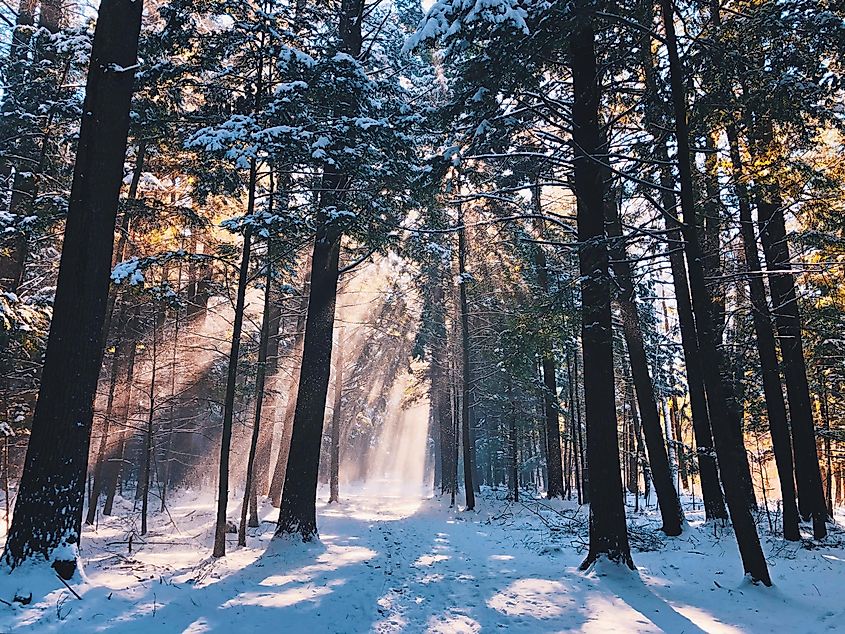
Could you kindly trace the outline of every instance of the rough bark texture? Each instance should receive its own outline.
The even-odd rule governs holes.
[[[285,474],[276,536],[299,535],[303,541],[310,541],[317,536],[316,513],[316,495],[325,408],[329,381],[339,270],[339,261],[342,233],[327,215],[327,210],[342,203],[350,182],[350,177],[327,166],[323,173],[320,209],[317,215],[317,230],[311,264],[311,287],[305,329],[302,360],[297,392],[290,447]],[[339,15],[340,51],[357,59],[361,56],[362,28],[364,5],[362,0],[342,0]]]
[[[587,459],[590,465],[589,490],[590,507],[589,552],[581,568],[586,568],[602,557],[633,568],[628,539],[619,458],[616,416],[609,266],[604,224],[604,185],[599,163],[603,151],[598,114],[600,101],[592,13],[586,0],[581,0],[575,3],[580,15],[570,40],[574,99],[572,112],[573,128],[575,194],[577,199],[577,215],[582,304],[582,342],[584,361],[584,386],[587,428]]]
[[[134,74],[120,69],[133,67],[136,61],[142,2],[126,0],[102,0],[93,43],[91,59],[51,327],[26,461],[13,519],[4,554],[4,561],[13,568],[33,557],[44,557],[67,580],[76,570],[93,408],[93,404],[102,357],[101,336],[105,315],[115,224],[129,124],[129,110]]]
[[[277,536],[298,534],[305,542],[317,537],[316,513],[315,505],[323,422],[328,390],[332,349],[332,335],[335,314],[341,235],[329,225],[324,217],[315,241],[311,269],[311,286],[305,330],[302,361],[296,396],[291,439],[284,479],[279,520],[276,531]],[[330,191],[336,189],[338,182],[324,188]]]

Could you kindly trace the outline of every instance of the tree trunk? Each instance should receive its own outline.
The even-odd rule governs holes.
[[[321,211],[321,219],[313,250],[311,270],[311,285],[305,329],[303,352],[295,404],[290,445],[284,477],[280,514],[276,531],[276,536],[297,534],[306,542],[317,537],[316,512],[316,494],[323,424],[328,389],[332,348],[332,334],[335,315],[341,236]],[[338,175],[326,174],[324,178],[324,190],[331,192],[342,188]],[[323,209],[328,206],[328,200],[323,200]]]
[[[51,33],[55,33],[61,28],[62,8],[62,0],[40,0],[39,27],[43,28]]]
[[[824,447],[826,462],[825,493],[827,503],[826,508],[829,517],[833,517],[834,513],[833,508],[834,503],[833,496],[833,469],[830,425],[829,396],[826,379],[824,372],[820,370],[819,375],[819,382],[822,393],[819,399],[819,406],[824,432]]]
[[[270,394],[269,406],[264,408],[263,419],[260,429],[254,467],[255,475],[255,494],[265,496],[269,491],[270,479],[269,471],[271,463],[274,425],[277,419],[278,389],[279,379],[278,375],[280,342],[281,306],[276,302],[272,302],[270,308],[270,318],[266,370],[267,381]]]
[[[465,510],[470,511],[474,510],[475,504],[475,492],[473,484],[473,467],[470,410],[470,394],[472,375],[470,360],[470,342],[468,308],[466,288],[468,281],[468,276],[466,270],[466,243],[464,223],[463,208],[459,206],[458,215],[459,233],[458,231],[459,294],[462,352],[462,387],[461,412],[464,483],[466,504]]]
[[[14,516],[3,558],[12,569],[33,557],[45,557],[63,578],[70,579],[76,570],[94,399],[102,356],[101,337],[107,298],[114,229],[129,125],[129,110],[134,74],[120,69],[135,67],[142,3],[126,0],[102,0],[93,43],[85,99],[51,327],[29,445]]]
[[[827,517],[812,414],[812,408],[802,341],[801,320],[793,276],[782,204],[776,185],[763,184],[758,187],[757,198],[758,221],[769,280],[769,288],[772,296],[773,312],[781,353],[790,413],[799,511],[805,519],[812,518],[814,537],[820,539],[827,535],[826,521]],[[772,133],[770,121],[763,121],[760,144],[765,147],[771,143]]]
[[[669,412],[671,424],[674,431],[673,434],[677,449],[677,455],[680,479],[684,490],[689,490],[689,474],[687,464],[687,448],[683,441],[683,435],[681,425],[681,417],[677,405],[677,397],[673,395],[669,400]]]
[[[513,392],[513,384],[512,375],[508,372],[507,383],[509,410],[508,421],[509,425],[508,430],[508,455],[509,476],[508,480],[509,488],[509,499],[515,502],[519,502],[519,472],[517,410]]]
[[[431,380],[432,404],[439,432],[439,450],[441,462],[441,493],[452,496],[455,492],[458,485],[454,476],[456,467],[453,463],[455,454],[455,445],[457,441],[452,424],[447,331],[445,319],[446,310],[442,276],[436,270],[433,282],[432,301],[432,322],[433,340],[431,346]]]
[[[726,299],[721,278],[722,264],[720,239],[722,210],[719,181],[717,149],[712,134],[704,134],[704,172],[703,176],[705,199],[701,207],[699,225],[701,229],[703,257],[702,264],[713,304],[713,319],[717,343],[722,341],[726,318]],[[723,372],[728,370],[724,367]]]
[[[578,353],[576,349],[573,356],[573,364],[575,380],[575,435],[573,439],[576,456],[575,466],[576,474],[576,482],[578,490],[578,500],[579,504],[584,504],[589,503],[589,494],[587,485],[589,481],[589,473],[584,449],[583,434],[583,428],[581,412],[581,400],[580,391],[578,387],[579,372]]]
[[[151,375],[148,393],[148,413],[146,429],[144,435],[141,473],[139,477],[138,487],[142,503],[140,535],[146,535],[149,503],[150,482],[152,469],[154,422],[156,403],[155,387],[157,372],[157,349],[158,329],[157,324],[158,316],[154,313],[151,352],[152,360]]]
[[[127,338],[127,359],[126,378],[120,400],[118,404],[116,418],[119,422],[119,429],[115,447],[114,455],[109,457],[103,471],[103,491],[105,495],[103,514],[108,516],[112,514],[113,504],[118,482],[124,464],[124,452],[127,433],[136,350],[138,308],[136,307],[128,329]]]
[[[248,279],[250,253],[252,236],[251,228],[247,228],[243,237],[243,249],[239,272],[232,339],[228,363],[227,381],[224,402],[224,411],[218,479],[218,493],[214,543],[212,556],[216,558],[224,556],[226,551],[226,530],[229,476],[229,462],[236,389],[238,360],[244,313],[246,288]],[[249,197],[247,215],[251,214],[254,208],[257,166],[254,158],[250,168]]]
[[[302,365],[304,339],[311,284],[311,263],[308,262],[308,271],[303,284],[302,300],[296,323],[295,341],[292,348],[295,367],[291,381],[288,398],[282,420],[283,427],[281,440],[269,490],[272,505],[277,508],[280,506],[285,477],[290,451],[296,402],[294,388],[299,385]]]
[[[620,468],[615,399],[613,345],[608,254],[605,236],[604,187],[599,157],[607,150],[602,146],[599,119],[600,98],[591,4],[588,0],[576,0],[575,7],[579,14],[570,42],[574,99],[572,109],[575,193],[577,200],[577,216],[582,303],[582,341],[584,360],[584,385],[587,426],[587,457],[590,467],[589,490],[590,504],[589,553],[580,568],[585,569],[602,557],[633,568],[628,539]]]
[[[713,446],[712,429],[698,346],[698,337],[690,295],[680,225],[674,218],[666,218],[666,225],[668,244],[668,254],[677,308],[685,370],[690,397],[694,439],[706,519],[727,519],[727,512],[720,484],[715,451]],[[667,215],[677,208],[677,200],[673,192],[675,185],[671,171],[669,154],[664,142],[660,140],[656,145],[657,159],[660,163],[660,204]],[[659,94],[655,72],[655,61],[651,51],[651,37],[643,50],[643,69],[646,88],[657,100]]]
[[[553,348],[546,342],[540,353],[542,363],[544,387],[544,407],[546,442],[548,457],[548,475],[547,498],[563,498],[564,493],[563,480],[563,469],[561,453],[561,440],[559,418],[559,405],[557,393],[556,371],[557,369]],[[534,260],[537,273],[537,282],[545,298],[549,297],[550,289],[548,275],[548,264],[542,245],[537,244],[534,250]],[[532,188],[532,195],[534,211],[539,217],[542,213],[541,200],[541,187],[539,183]],[[535,223],[542,232],[542,222],[538,218]]]
[[[330,456],[330,495],[328,503],[339,502],[339,472],[340,450],[340,436],[342,397],[344,374],[344,329],[340,328],[337,337],[337,347],[335,351],[334,396],[331,423]]]
[[[124,256],[130,235],[131,215],[128,208],[124,213],[118,229],[118,237],[112,259],[112,268],[121,262]],[[132,201],[136,199],[140,180],[143,170],[147,144],[145,140],[139,140],[136,152],[136,159],[128,192],[127,200]],[[111,322],[118,294],[117,285],[110,285],[102,337],[102,344],[105,349],[111,326]]]
[[[246,542],[247,515],[251,500],[255,497],[256,484],[254,478],[256,455],[261,429],[261,421],[267,365],[268,346],[270,331],[270,312],[273,271],[268,240],[262,324],[260,333],[258,359],[255,388],[255,410],[253,427],[247,463],[247,469],[238,535],[238,545],[244,547]],[[257,527],[259,523],[257,515],[257,503],[252,508],[253,513],[249,523],[250,527]]]
[[[659,413],[644,343],[636,301],[636,292],[633,282],[632,268],[627,257],[617,203],[613,193],[607,197],[605,205],[608,236],[613,239],[610,250],[618,293],[618,301],[631,370],[651,471],[663,522],[662,531],[670,536],[681,535],[684,518],[683,513],[673,479],[673,474],[661,427]]]
[[[800,540],[799,520],[793,472],[793,458],[789,427],[770,312],[767,303],[749,197],[745,182],[738,137],[734,124],[728,124],[728,139],[734,177],[734,189],[739,203],[740,229],[748,278],[753,320],[761,369],[766,406],[776,465],[778,470],[783,510],[783,534],[785,539],[792,541]]]
[[[716,345],[711,299],[708,292],[702,265],[702,253],[695,221],[694,199],[685,89],[674,27],[674,5],[672,0],[660,0],[670,68],[670,81],[675,120],[676,139],[678,146],[678,164],[681,187],[681,207],[683,215],[683,229],[694,314],[698,328],[699,347],[710,412],[723,412],[724,416],[712,416],[711,420],[721,472],[725,481],[734,484],[725,490],[727,504],[745,571],[755,581],[770,587],[771,580],[748,501],[747,491],[752,487],[741,465],[747,461],[738,424],[730,419],[732,412],[728,405],[726,388],[719,370],[722,366],[722,360]]]
[[[111,364],[107,401],[93,473],[93,483],[88,503],[88,510],[85,520],[86,525],[93,525],[95,520],[97,505],[102,492],[103,480],[102,476],[104,465],[109,453],[110,439],[112,429],[111,424],[115,395],[118,382],[118,377],[127,358],[128,350],[128,343],[132,340],[127,337],[126,328],[128,321],[125,304],[120,311],[118,331],[118,341]]]

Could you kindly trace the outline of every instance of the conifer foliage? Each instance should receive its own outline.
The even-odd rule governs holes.
[[[398,462],[434,495],[472,521],[494,495],[516,506],[545,496],[547,509],[587,506],[582,570],[609,563],[633,570],[642,540],[633,526],[653,509],[666,540],[700,528],[731,531],[744,574],[754,583],[771,586],[766,543],[822,544],[845,497],[845,418],[842,134],[845,9],[833,0],[635,0],[546,3],[527,0],[439,0],[425,8],[414,0],[202,0],[102,0],[96,13],[76,2],[23,0],[0,11],[7,24],[0,70],[0,421],[3,494],[12,514],[2,562],[11,570],[47,562],[66,581],[77,573],[83,529],[94,530],[111,515],[125,516],[131,541],[147,534],[176,497],[213,489],[215,507],[208,547],[215,560],[251,543],[273,505],[277,546],[320,539],[319,500],[325,484],[332,514],[343,513],[347,493],[363,483],[383,485]]]

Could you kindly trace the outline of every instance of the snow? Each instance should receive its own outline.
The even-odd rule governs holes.
[[[140,267],[141,262],[138,258],[134,256],[128,260],[117,264],[112,271],[111,276],[112,281],[117,284],[120,284],[127,279],[129,284],[133,286],[145,283],[145,278],[143,272]]]
[[[403,47],[403,51],[410,51],[424,44],[457,35],[473,23],[481,23],[496,26],[504,26],[528,35],[529,31],[526,23],[527,13],[517,0],[439,0],[430,7],[418,27],[416,32],[409,37]]]
[[[632,543],[648,552],[634,552],[637,573],[602,561],[586,573],[578,571],[586,539],[586,509],[571,502],[532,500],[522,503],[507,503],[503,491],[484,491],[478,512],[456,511],[437,498],[379,496],[370,489],[346,496],[340,505],[326,506],[323,491],[318,506],[321,541],[308,545],[292,540],[271,540],[277,511],[264,505],[261,529],[250,529],[247,548],[238,549],[231,534],[226,558],[211,560],[213,497],[183,491],[164,514],[154,515],[146,538],[135,536],[129,553],[128,536],[135,528],[130,501],[119,500],[121,516],[100,519],[98,528],[85,530],[81,552],[86,574],[70,584],[81,600],[37,566],[0,578],[0,598],[9,602],[16,592],[34,592],[31,605],[0,606],[0,631],[77,632],[197,632],[277,631],[280,624],[291,632],[472,632],[506,630],[516,632],[576,631],[581,632],[820,632],[837,630],[845,614],[838,599],[845,574],[845,553],[837,530],[829,544],[806,548],[770,538],[765,541],[776,586],[768,590],[743,580],[732,535],[723,528],[701,522],[700,511],[688,511],[691,527],[680,539],[658,536],[655,509],[633,516]],[[232,517],[238,515],[233,496]]]

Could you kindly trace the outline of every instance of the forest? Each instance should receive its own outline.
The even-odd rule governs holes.
[[[845,0],[8,0],[0,3],[0,543],[0,630],[47,632],[488,632],[827,632],[845,628],[840,592],[845,583]]]

